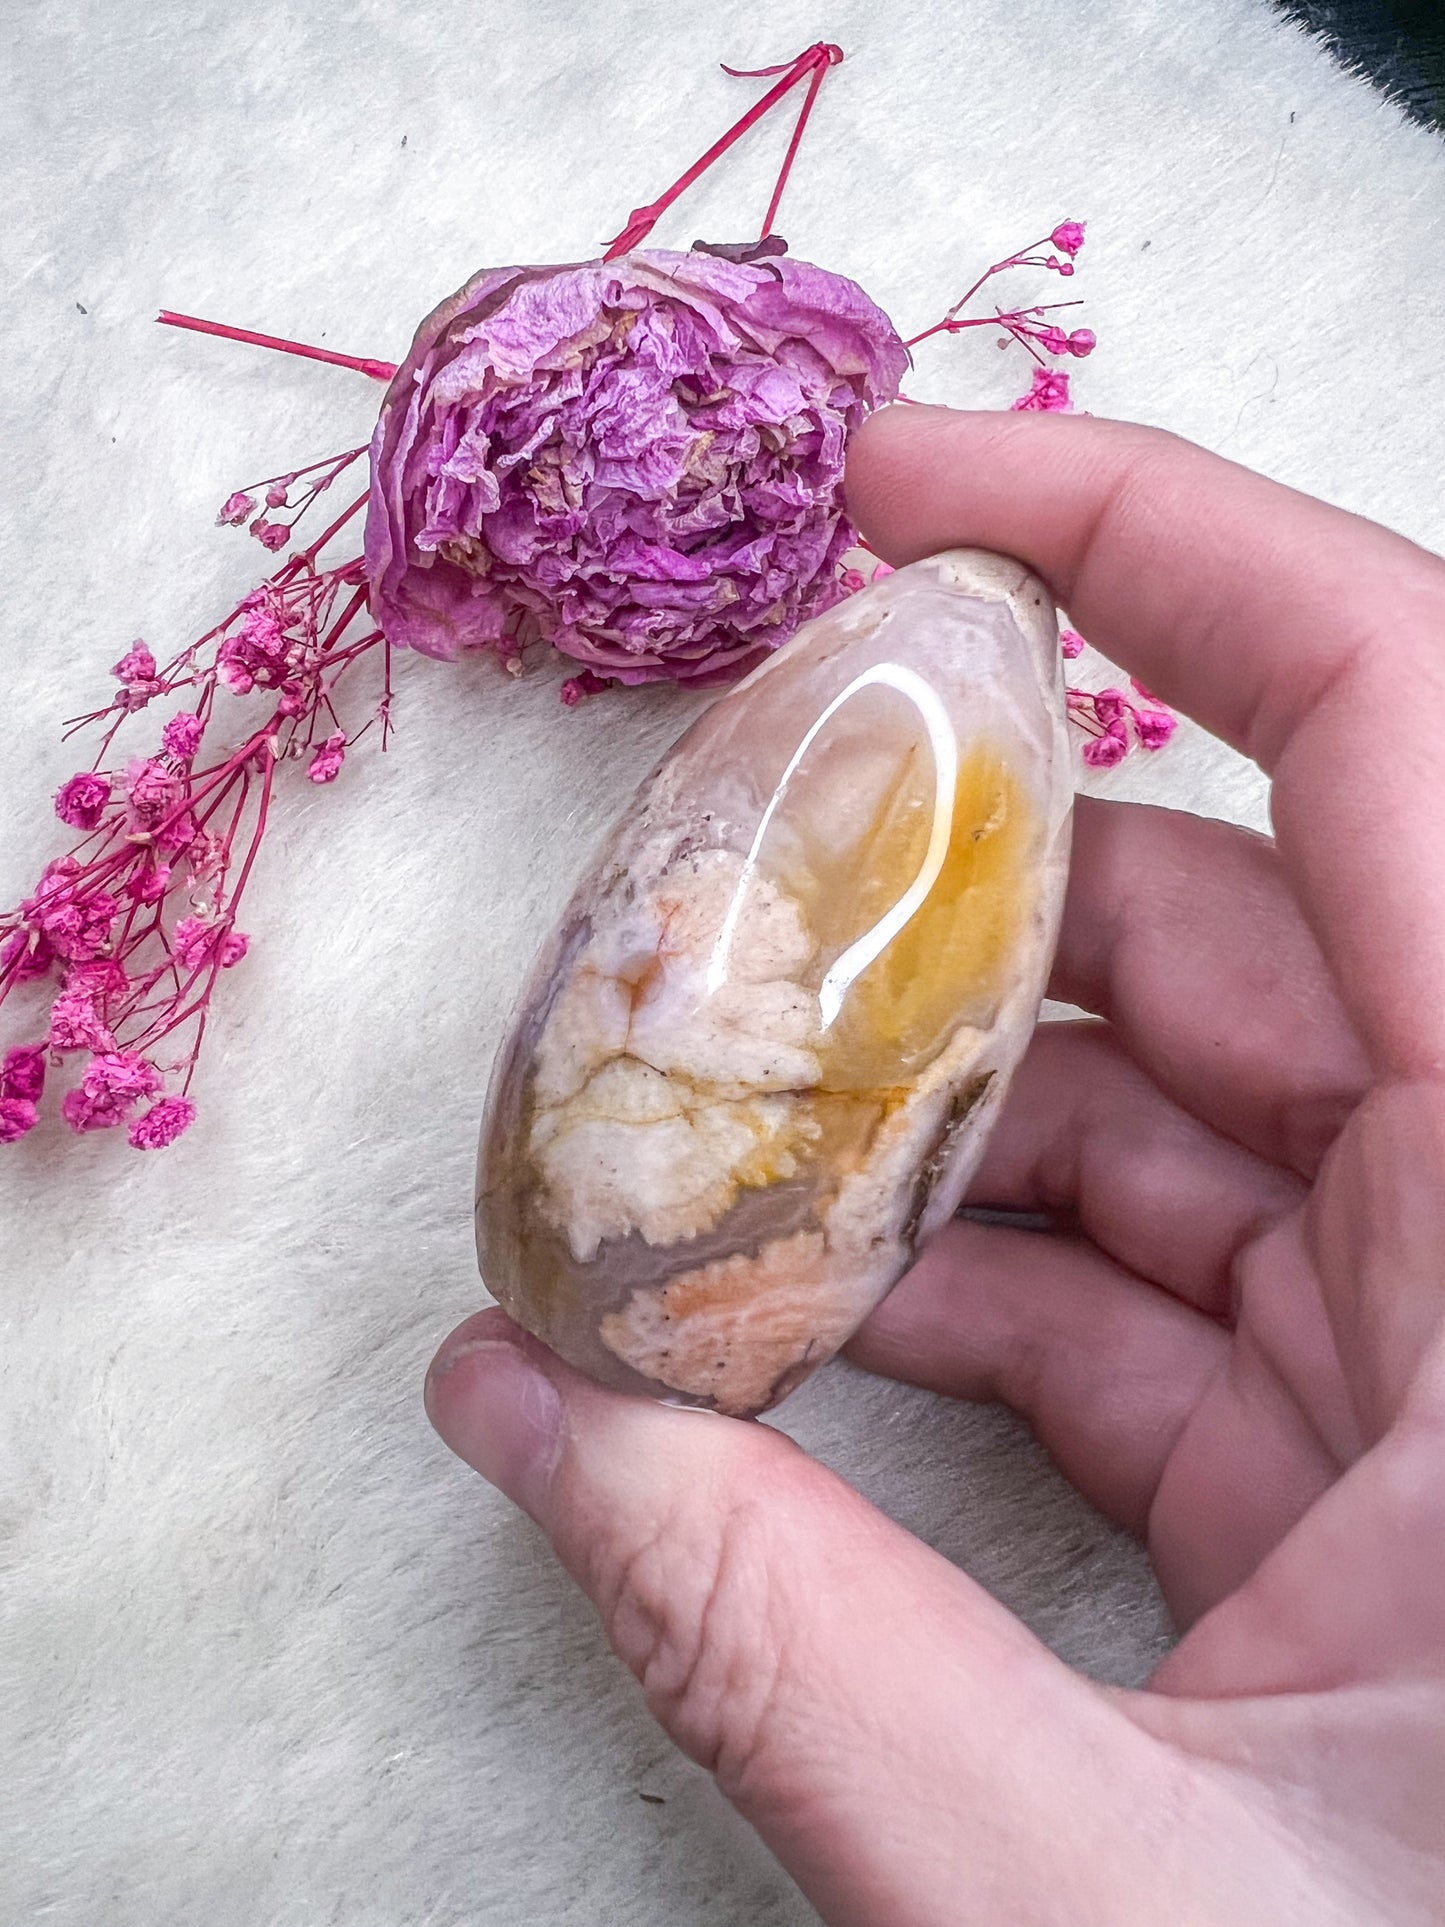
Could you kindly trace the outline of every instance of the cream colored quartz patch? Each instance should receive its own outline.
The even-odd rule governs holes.
[[[992,1071],[984,1065],[988,1034],[963,1026],[904,1099],[881,1120],[859,1165],[843,1174],[822,1215],[822,1229],[771,1240],[753,1254],[739,1253],[681,1274],[661,1288],[635,1291],[624,1309],[601,1319],[601,1339],[625,1364],[681,1393],[713,1400],[721,1411],[745,1416],[764,1408],[777,1394],[778,1381],[794,1367],[819,1364],[832,1355],[879,1300],[909,1260],[913,1230],[934,1172],[948,1159],[958,1132],[978,1129]]]
[[[797,1148],[813,1134],[795,1095],[819,1082],[817,997],[796,980],[816,948],[795,901],[766,879],[753,879],[742,895],[728,983],[709,996],[704,979],[712,945],[742,876],[741,858],[713,849],[675,863],[621,917],[596,929],[558,991],[538,1044],[530,1150],[542,1180],[542,1210],[580,1262],[590,1262],[603,1242],[637,1233],[654,1246],[691,1238],[717,1223],[745,1186],[772,1184],[795,1174]]]

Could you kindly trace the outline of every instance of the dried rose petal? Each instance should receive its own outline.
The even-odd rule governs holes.
[[[374,440],[366,550],[373,613],[393,643],[438,656],[540,636],[598,673],[628,684],[668,678],[700,683],[732,679],[843,594],[836,564],[853,540],[840,489],[846,438],[870,410],[894,395],[908,357],[890,321],[854,283],[788,257],[754,266],[696,253],[641,250],[609,263],[490,270],[479,275],[425,320],[385,399]]]

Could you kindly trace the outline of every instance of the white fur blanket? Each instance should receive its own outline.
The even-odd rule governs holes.
[[[331,791],[289,785],[251,902],[252,957],[224,983],[189,1138],[155,1157],[50,1125],[0,1155],[3,1353],[0,1921],[68,1927],[467,1927],[783,1926],[812,1916],[702,1774],[673,1756],[533,1530],[444,1453],[422,1418],[420,1375],[438,1339],[480,1299],[469,1225],[474,1136],[492,1051],[519,975],[601,829],[698,699],[613,694],[562,715],[553,674],[404,662],[394,755],[359,752]],[[857,277],[910,333],[938,316],[976,270],[1068,215],[1091,223],[1076,283],[1101,346],[1078,376],[1081,407],[1157,422],[1439,546],[1445,539],[1445,413],[1438,384],[1445,151],[1257,0],[889,0],[546,0],[22,0],[7,15],[0,533],[0,897],[13,901],[58,842],[48,798],[76,763],[56,725],[103,694],[108,666],[136,634],[171,649],[200,631],[261,573],[256,545],[210,525],[231,487],[365,439],[379,393],[361,377],[153,327],[160,305],[383,357],[401,353],[416,319],[479,265],[585,256],[757,95],[714,64],[762,65],[830,37],[850,56],[828,79],[779,222],[796,253]],[[948,1406],[834,1365],[786,1406],[780,1422],[887,1509],[992,1587],[1066,1656],[1105,1678],[1137,1679],[1168,1636],[1142,1557],[1079,1503],[1005,1414]],[[1262,821],[1258,777],[1190,731],[1094,786]],[[753,231],[786,139],[787,114],[748,139],[657,231],[668,245]],[[1006,403],[1028,372],[978,336],[929,343],[910,388],[924,399]]]

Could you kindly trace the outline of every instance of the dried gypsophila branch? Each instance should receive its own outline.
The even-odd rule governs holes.
[[[0,1143],[16,1141],[35,1126],[48,1067],[85,1053],[79,1083],[62,1098],[62,1117],[78,1133],[127,1124],[130,1145],[149,1150],[172,1143],[195,1117],[189,1090],[219,974],[242,961],[250,944],[237,919],[266,829],[277,766],[300,759],[318,785],[333,782],[350,747],[377,722],[384,743],[391,723],[390,651],[381,632],[363,622],[367,591],[360,557],[322,567],[320,553],[364,505],[362,495],[206,634],[161,668],[145,642],[135,642],[112,671],[121,686],[108,705],[71,726],[105,725],[98,757],[58,790],[55,813],[82,839],[44,869],[31,895],[0,921],[0,1002],[26,983],[55,984],[43,1039],[8,1051],[0,1065]],[[255,517],[251,532],[271,548],[364,451],[357,450],[255,486],[288,519]],[[153,752],[120,767],[101,767],[120,726],[139,711],[178,696],[188,704],[168,716]],[[360,659],[375,652],[381,664],[381,693],[358,728],[342,721],[340,684]],[[225,718],[235,745],[207,761],[206,746],[218,734],[217,701],[225,693],[245,706]],[[251,493],[239,490],[223,505],[219,521],[238,526],[256,509]]]

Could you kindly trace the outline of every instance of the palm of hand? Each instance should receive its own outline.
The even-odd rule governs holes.
[[[433,1367],[428,1408],[447,1442],[532,1512],[589,1595],[669,1733],[715,1774],[834,1927],[1361,1923],[1445,1920],[1445,873],[1439,825],[1445,821],[1445,566],[1403,541],[1145,430],[1051,416],[970,417],[915,407],[874,418],[849,456],[849,499],[873,545],[897,563],[965,541],[1024,556],[1101,647],[1271,773],[1277,843],[1170,811],[1082,804],[1053,991],[1094,1017],[1039,1029],[972,1189],[976,1203],[1050,1214],[1048,1233],[963,1219],[948,1227],[852,1344],[859,1363],[967,1398],[1002,1398],[1026,1414],[1062,1468],[1104,1511],[1144,1537],[1184,1636],[1142,1692],[1104,1691],[1072,1674],[985,1593],[765,1427],[710,1422],[591,1387],[493,1312],[463,1325]]]

